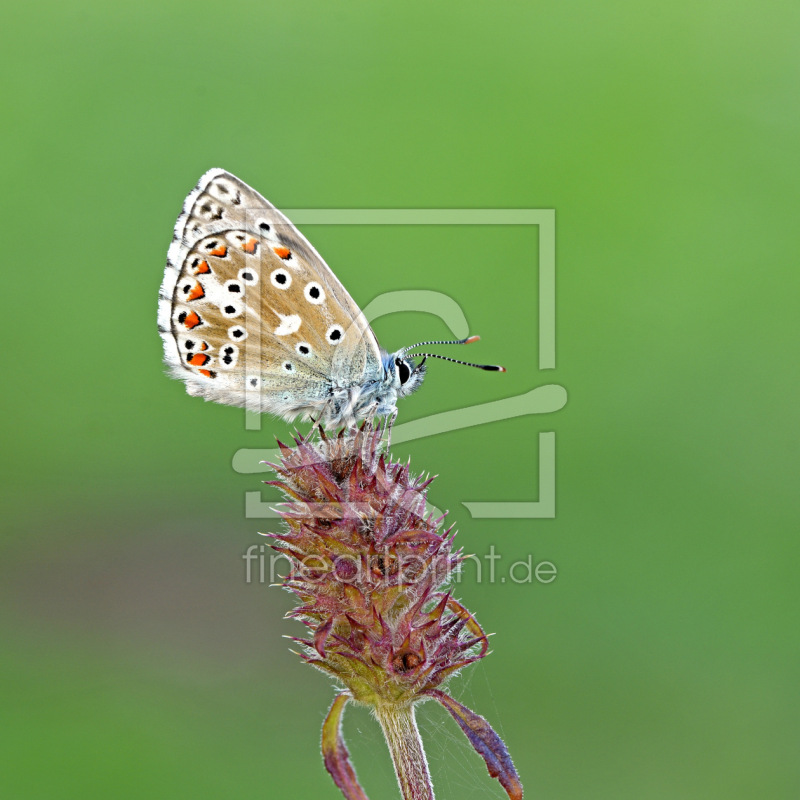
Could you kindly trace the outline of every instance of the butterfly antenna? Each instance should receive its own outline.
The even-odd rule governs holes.
[[[468,362],[451,358],[436,354],[426,353],[418,353],[414,356],[422,356],[423,360],[432,357],[458,364],[477,368],[488,371],[507,372],[504,367],[497,365],[485,365]]]
[[[458,340],[454,340],[444,341],[446,340],[425,341],[403,348],[398,353],[402,356],[407,352],[417,347],[431,345],[437,345],[466,344],[472,343],[477,341],[481,338],[477,335]]]

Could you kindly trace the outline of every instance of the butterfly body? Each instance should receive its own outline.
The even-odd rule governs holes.
[[[420,387],[426,367],[406,357],[403,350],[391,354],[382,349],[359,307],[311,245],[283,214],[245,183],[222,169],[207,171],[186,200],[175,228],[159,298],[158,322],[170,374],[185,381],[189,394],[259,412],[268,412],[289,420],[315,418],[332,427],[373,415],[393,414],[397,400]]]

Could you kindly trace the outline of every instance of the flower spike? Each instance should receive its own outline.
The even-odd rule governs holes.
[[[349,700],[370,707],[385,733],[404,800],[433,800],[433,790],[414,715],[415,704],[434,698],[449,710],[512,800],[522,798],[522,788],[505,746],[486,721],[440,690],[447,679],[488,653],[488,638],[472,613],[453,597],[448,585],[463,558],[460,550],[453,550],[454,529],[443,527],[444,517],[425,516],[427,493],[432,477],[412,475],[409,464],[394,462],[384,448],[385,428],[366,419],[360,427],[341,430],[334,438],[317,426],[308,436],[294,435],[294,447],[280,444],[280,462],[275,469],[278,479],[266,482],[281,489],[287,498],[278,511],[286,528],[271,536],[273,548],[290,559],[291,569],[281,585],[297,597],[299,604],[288,616],[300,620],[308,629],[306,636],[292,639],[302,648],[301,659],[334,677],[345,690],[336,697],[323,727],[322,748],[325,767],[347,800],[368,800],[353,771],[341,732],[342,711]]]

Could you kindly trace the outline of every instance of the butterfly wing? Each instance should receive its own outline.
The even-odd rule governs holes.
[[[378,342],[358,306],[312,246],[286,217],[253,189],[225,170],[214,169],[206,173],[188,196],[176,225],[159,298],[159,328],[164,344],[165,359],[172,375],[186,381],[188,393],[219,402],[277,414],[289,418],[316,413],[325,406],[332,389],[360,386],[381,373],[381,357]]]

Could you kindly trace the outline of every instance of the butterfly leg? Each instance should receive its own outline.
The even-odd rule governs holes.
[[[385,450],[390,450],[392,429],[398,414],[398,409],[394,408],[385,418],[384,429],[384,434],[386,441],[386,445]]]
[[[323,431],[323,427],[322,425],[323,421],[333,416],[329,412],[333,411],[334,405],[334,397],[329,397],[319,414],[316,420],[312,420],[313,424],[309,433],[311,434],[316,430]]]
[[[346,397],[345,404],[341,411],[342,419],[348,430],[355,430],[358,426],[358,421],[361,416],[367,416],[358,412],[363,409],[357,408],[358,395],[352,388]]]

